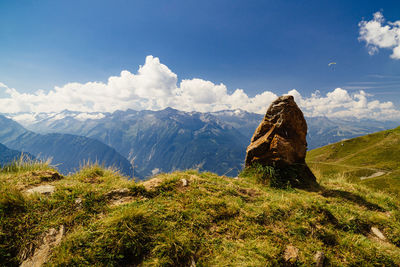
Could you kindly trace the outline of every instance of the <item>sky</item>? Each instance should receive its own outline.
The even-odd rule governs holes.
[[[263,114],[267,107],[277,96],[290,93],[308,116],[351,116],[384,119],[400,119],[400,1],[255,1],[218,0],[210,1],[173,0],[169,1],[75,0],[66,1],[50,0],[12,1],[0,0],[0,113],[29,112],[56,112],[65,109],[89,112],[110,112],[120,109],[162,109],[168,106],[187,111],[195,110],[203,112],[238,108]]]

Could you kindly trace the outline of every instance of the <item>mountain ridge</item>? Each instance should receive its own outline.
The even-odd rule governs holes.
[[[89,161],[96,162],[96,161],[109,167],[113,166],[120,169],[123,173],[130,177],[133,177],[133,170],[129,161],[112,148],[104,144],[97,140],[77,135],[55,133],[42,135],[27,130],[16,122],[12,120],[0,115],[0,125],[2,130],[0,130],[0,142],[13,149],[29,152],[39,159],[46,161],[50,158],[60,171],[64,173],[73,172],[77,170],[83,165]]]
[[[11,149],[0,143],[0,168],[3,166],[10,164],[13,162],[20,160],[25,160],[34,161],[35,157],[29,153],[28,152],[24,152]]]
[[[243,166],[246,148],[255,130],[262,119],[262,115],[248,112],[243,110],[225,110],[205,113],[180,111],[172,108],[167,108],[159,111],[144,110],[140,111],[129,109],[125,111],[118,110],[112,113],[92,113],[65,111],[58,113],[40,114],[36,115],[38,122],[28,125],[30,129],[44,133],[51,133],[55,132],[79,135],[95,139],[114,148],[122,155],[135,164],[135,174],[140,178],[148,177],[158,172],[168,172],[190,168],[215,172],[222,175],[236,176]],[[307,137],[309,150],[320,146],[361,135],[386,129],[394,126],[396,122],[381,122],[372,120],[336,119],[330,119],[326,117],[312,117],[307,119],[309,129]]]

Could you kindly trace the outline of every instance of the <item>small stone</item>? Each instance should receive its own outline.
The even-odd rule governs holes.
[[[385,241],[386,239],[386,238],[382,232],[377,228],[375,227],[371,227],[371,233],[375,236],[381,240]]]
[[[196,264],[194,259],[192,256],[191,261],[190,267],[196,267]]]
[[[185,179],[181,179],[182,185],[184,187],[188,186],[188,181]]]
[[[29,189],[25,192],[29,194],[38,193],[46,195],[50,195],[51,194],[55,191],[55,187],[51,185],[39,185],[41,186],[34,187],[30,189]]]
[[[285,261],[285,262],[290,263],[295,263],[297,261],[299,249],[291,245],[288,245],[284,253],[283,257]]]
[[[82,203],[82,199],[81,198],[77,198],[76,200],[75,198],[75,204],[80,206]]]
[[[324,265],[325,256],[323,252],[319,251],[315,254],[314,258],[315,264],[316,267],[323,267]]]

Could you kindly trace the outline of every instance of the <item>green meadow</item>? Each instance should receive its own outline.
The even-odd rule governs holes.
[[[18,163],[0,170],[0,263],[6,266],[18,266],[23,261],[32,256],[41,244],[42,237],[51,229],[65,228],[61,243],[52,249],[45,266],[190,266],[278,266],[284,264],[285,249],[290,245],[298,248],[298,255],[289,263],[293,266],[310,266],[315,264],[314,256],[318,252],[324,252],[326,266],[366,266],[394,266],[400,264],[400,203],[399,198],[366,184],[352,182],[341,172],[318,176],[318,180],[321,186],[320,190],[310,191],[291,188],[275,188],[262,181],[260,170],[246,171],[236,179],[191,170],[158,175],[148,181],[138,183],[127,179],[114,170],[95,165],[84,167],[75,174],[63,177],[46,164],[36,162],[24,164]],[[39,185],[51,185],[56,190],[51,194],[27,193],[29,189]],[[385,236],[387,240],[380,240],[371,233],[371,227],[377,227]],[[337,151],[337,155],[345,156],[351,153]],[[320,174],[326,170],[321,168]]]
[[[341,174],[349,181],[392,194],[400,198],[400,126],[398,128],[384,131],[340,142],[309,151],[306,160],[310,167],[317,176],[328,178]]]

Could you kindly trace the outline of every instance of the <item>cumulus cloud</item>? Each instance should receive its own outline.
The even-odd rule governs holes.
[[[373,19],[369,21],[364,21],[364,20],[359,23],[360,31],[359,41],[365,41],[367,45],[369,54],[372,55],[378,52],[380,48],[384,48],[392,50],[391,58],[396,59],[400,59],[400,21],[390,22],[385,23],[384,15],[380,12],[376,12],[373,16]]]
[[[362,90],[354,94],[350,94],[345,89],[338,88],[326,94],[326,96],[321,96],[318,90],[307,98],[302,97],[298,91],[294,90],[289,91],[288,94],[293,95],[296,101],[302,109],[306,116],[314,117],[315,116],[340,117],[374,118],[375,119],[389,120],[391,119],[396,120],[400,119],[400,111],[395,108],[392,102],[381,102],[377,100],[369,101],[367,98],[373,96]]]
[[[110,77],[107,82],[69,83],[60,87],[56,87],[49,92],[39,91],[32,94],[21,93],[0,83],[8,96],[0,99],[0,112],[7,113],[29,112],[33,113],[48,112],[59,112],[66,109],[68,110],[84,112],[81,119],[95,116],[89,112],[112,112],[116,110],[125,110],[129,108],[137,110],[158,110],[170,107],[185,111],[195,111],[206,112],[233,109],[241,109],[257,113],[263,114],[271,102],[278,96],[270,91],[265,91],[252,97],[246,94],[243,89],[237,89],[230,94],[223,83],[218,84],[198,78],[182,80],[178,85],[178,76],[173,72],[157,58],[152,56],[147,56],[144,65],[139,67],[138,71],[134,74],[126,70],[122,71],[119,76]],[[371,96],[362,91],[352,94],[341,88],[337,88],[323,97],[318,91],[308,97],[301,95],[297,90],[292,90],[287,93],[293,95],[297,102],[307,116],[334,116],[338,117],[349,116],[386,119],[400,118],[400,113],[391,102],[381,102],[377,100],[368,100]],[[30,116],[22,115],[24,120],[31,120]]]

